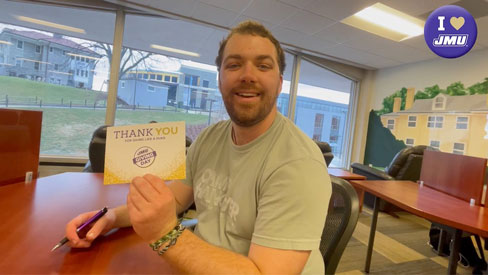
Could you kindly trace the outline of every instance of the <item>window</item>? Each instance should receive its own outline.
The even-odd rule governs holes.
[[[164,78],[165,83],[166,82],[170,82],[170,78],[172,78],[168,75],[165,75]]]
[[[150,78],[151,80],[155,80],[156,79],[156,75],[154,74],[150,74]]]
[[[456,128],[457,129],[468,129],[468,117],[457,117]]]
[[[334,131],[338,131],[339,129],[340,122],[340,118],[341,117],[333,116],[331,122],[331,130]]]
[[[39,66],[40,68],[39,63],[40,62],[34,62],[34,68],[35,70],[39,70]]]
[[[85,62],[85,57],[81,57],[81,62]]]
[[[315,63],[310,62],[304,58],[301,60],[295,110],[295,123],[302,131],[310,137],[331,143],[336,150],[331,166],[340,167],[345,167],[348,156],[347,151],[348,144],[347,135],[348,127],[346,123],[349,110],[349,99],[355,83],[351,80],[335,73]],[[289,88],[292,72],[291,67],[289,71],[285,71],[283,76],[284,81],[282,90],[277,100],[277,105],[278,109],[282,114],[286,115],[288,111],[289,101]],[[286,64],[293,64],[293,56],[290,54],[285,54]],[[319,133],[320,128],[316,127],[322,119],[325,124],[324,131]]]
[[[22,67],[22,63],[23,63],[21,59],[18,57],[16,57],[16,66],[18,67]]]
[[[125,88],[125,81],[120,81],[121,88]]]
[[[80,56],[76,56],[76,61],[80,61]]]
[[[143,78],[143,74],[141,73],[138,73],[137,75],[138,77],[136,78],[141,79]]]
[[[453,148],[453,153],[455,154],[464,155],[465,148],[465,144],[463,143],[454,143]]]
[[[63,55],[66,55],[66,51],[64,49],[63,51]]]
[[[174,76],[171,78],[171,82],[176,83],[178,82],[178,78]]]
[[[159,75],[157,75],[157,80],[160,81],[162,81],[162,75],[157,74]]]
[[[80,76],[80,70],[78,68],[76,71],[76,75],[79,76]]]
[[[58,71],[59,67],[59,65],[58,64],[54,64],[54,70],[57,71]]]
[[[313,139],[320,142],[322,134],[323,126],[324,115],[321,113],[317,113],[315,116],[314,131],[313,135]]]
[[[155,87],[150,85],[149,84],[147,90],[150,92],[154,92],[155,91]]]
[[[440,97],[436,97],[435,100],[434,104],[435,109],[442,109],[444,105],[444,100],[446,99],[442,96],[438,96]]]
[[[394,128],[395,120],[393,119],[388,119],[387,122],[387,128],[391,130],[395,129]]]
[[[20,39],[17,43],[17,48],[22,49],[23,49],[23,41],[20,41]]]
[[[407,147],[413,147],[414,145],[414,139],[412,138],[406,138],[405,143]]]
[[[408,116],[408,127],[416,127],[416,121],[417,117],[415,116]]]
[[[149,77],[147,73],[144,74],[144,79],[146,79],[146,81]]]
[[[443,126],[443,117],[441,116],[428,116],[428,120],[427,127],[430,128],[442,128]]]
[[[440,149],[440,141],[432,140],[430,142],[430,146],[437,149]]]
[[[36,53],[40,53],[41,51],[41,46],[37,45],[36,46]]]
[[[202,86],[208,88],[209,86],[209,81],[207,80],[203,80],[202,82]]]
[[[50,47],[49,50],[50,53],[54,52],[53,51],[53,47]]]

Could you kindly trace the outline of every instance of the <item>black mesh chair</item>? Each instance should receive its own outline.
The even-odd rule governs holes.
[[[331,147],[327,142],[319,141],[315,141],[322,153],[326,162],[327,167],[329,166],[331,162],[334,157]]]
[[[107,129],[108,125],[103,125],[96,129],[93,134],[89,146],[89,159],[84,168],[82,172],[89,172],[100,173],[104,172],[105,153],[106,137]],[[186,138],[186,149],[191,145],[192,141],[187,135]]]
[[[332,195],[329,204],[328,213],[322,235],[320,246],[320,250],[322,254],[325,266],[325,274],[334,274],[343,253],[352,235],[357,223],[359,215],[359,203],[356,191],[348,181],[332,176],[331,175],[332,187]]]

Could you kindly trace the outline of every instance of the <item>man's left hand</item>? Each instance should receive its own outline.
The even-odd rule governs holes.
[[[130,184],[129,193],[127,197],[127,207],[130,220],[136,233],[146,241],[152,243],[164,236],[174,228],[177,223],[175,199],[173,193],[166,185],[164,181],[154,175],[147,174],[142,177],[135,177]]]

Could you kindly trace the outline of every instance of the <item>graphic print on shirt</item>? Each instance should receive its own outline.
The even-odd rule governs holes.
[[[218,207],[220,212],[228,216],[231,223],[234,224],[239,213],[239,207],[238,203],[234,201],[234,199],[227,194],[227,190],[230,183],[230,180],[228,176],[217,176],[214,170],[206,168],[203,172],[201,177],[196,181],[195,188],[195,197],[205,208],[205,210],[211,210],[216,207]]]

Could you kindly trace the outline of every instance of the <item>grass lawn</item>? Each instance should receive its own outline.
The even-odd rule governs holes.
[[[11,103],[25,104],[28,99],[32,104],[37,96],[37,104],[41,99],[43,104],[61,104],[62,99],[64,104],[69,104],[70,100],[75,104],[84,104],[85,100],[87,101],[87,105],[92,106],[96,99],[105,97],[106,93],[64,86],[41,82],[14,77],[4,76],[0,76],[0,100],[2,103],[5,99],[6,95],[8,95],[10,104]]]
[[[94,109],[90,108],[83,109],[77,108],[64,108],[34,107],[26,108],[24,104],[39,104],[41,99],[43,107],[49,104],[60,105],[62,100],[64,106],[69,106],[70,100],[74,105],[84,105],[86,99],[87,106],[93,106],[95,101],[105,98],[106,93],[34,81],[16,77],[0,76],[0,108],[4,106],[7,95],[10,102],[8,108],[16,108],[15,104],[23,106],[17,108],[43,111],[43,118],[41,140],[41,154],[54,155],[87,156],[89,143],[94,130],[105,123],[105,108]],[[187,125],[207,125],[208,115],[189,114],[182,111],[176,112],[172,111],[138,110],[117,109],[115,125],[128,125],[148,123],[153,120],[158,122],[177,121],[185,121]],[[98,106],[104,105],[99,101]]]
[[[30,109],[43,111],[43,118],[41,140],[41,154],[54,155],[87,156],[89,143],[94,130],[105,123],[105,109],[91,109],[47,108],[28,108]],[[152,120],[160,122],[173,121],[185,121],[187,125],[206,124],[208,119],[207,115],[201,115],[181,113],[156,111],[126,110],[118,110],[116,116],[117,117],[115,125],[123,125],[147,123]]]

